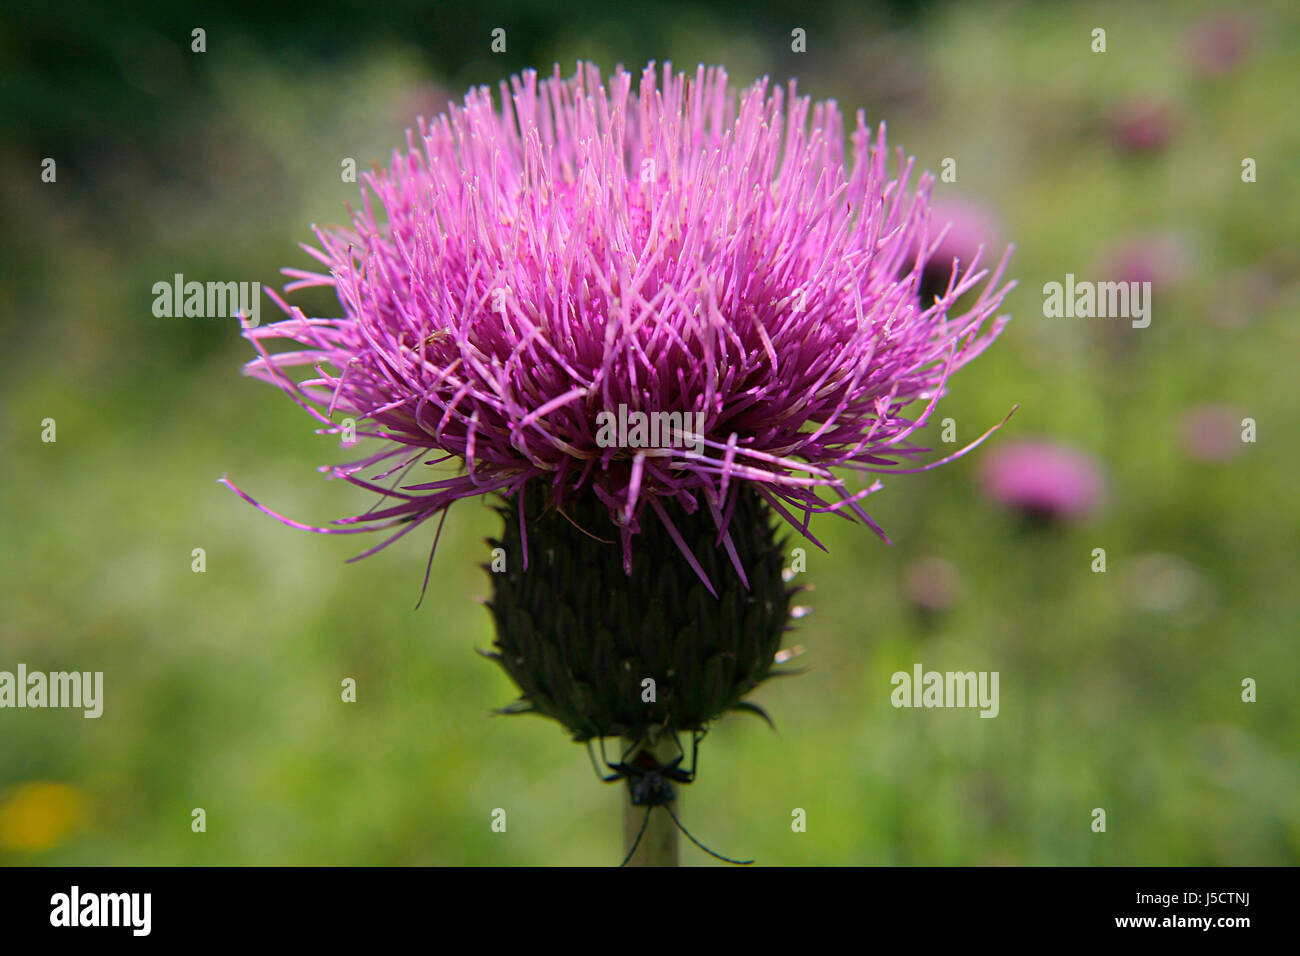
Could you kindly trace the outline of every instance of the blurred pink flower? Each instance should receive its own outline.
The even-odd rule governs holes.
[[[1164,148],[1173,137],[1176,125],[1173,107],[1165,101],[1145,98],[1128,100],[1117,106],[1110,118],[1110,136],[1115,146],[1124,152],[1135,153],[1153,152]]]
[[[1058,520],[1075,520],[1088,516],[1099,507],[1105,497],[1105,482],[1101,469],[1093,458],[1074,448],[1045,441],[1026,440],[998,447],[985,458],[979,472],[979,482],[985,494],[1000,505],[1030,516]]]
[[[947,226],[946,233],[924,266],[921,283],[922,305],[945,293],[952,275],[954,259],[958,261],[962,275],[969,270],[982,244],[986,250],[1000,245],[1001,226],[996,213],[986,205],[970,199],[935,200],[932,207],[930,224],[931,236],[936,236]]]
[[[1231,72],[1243,62],[1252,47],[1256,30],[1255,18],[1244,11],[1233,10],[1219,13],[1206,18],[1196,24],[1189,32],[1187,46],[1189,59],[1196,72],[1205,77],[1218,77]]]
[[[1214,463],[1227,461],[1240,455],[1243,449],[1241,438],[1241,421],[1245,417],[1243,411],[1224,404],[1204,403],[1191,408],[1183,414],[1180,423],[1181,443],[1184,454],[1191,460],[1206,463]]]
[[[923,612],[936,612],[948,609],[960,598],[962,587],[961,577],[955,566],[948,560],[937,557],[923,557],[914,561],[905,569],[903,577],[903,589],[908,600],[915,608]]]
[[[1193,257],[1186,241],[1176,233],[1147,233],[1123,236],[1113,241],[1099,253],[1098,271],[1109,281],[1132,282],[1149,282],[1157,289],[1175,284],[1190,273]]]

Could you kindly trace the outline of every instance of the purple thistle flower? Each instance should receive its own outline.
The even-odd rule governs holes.
[[[1070,447],[1043,441],[1020,441],[999,448],[982,463],[979,480],[985,493],[997,503],[1026,515],[1053,520],[1072,520],[1086,517],[1099,507],[1105,497],[1105,483],[1101,470],[1092,458]]]
[[[995,314],[1011,286],[1002,281],[1009,248],[992,271],[973,261],[927,306],[917,293],[939,236],[929,211],[930,174],[912,184],[913,161],[898,154],[896,175],[888,173],[884,124],[874,138],[860,111],[846,150],[844,119],[833,102],[814,104],[762,79],[736,97],[722,69],[700,67],[692,77],[647,67],[638,84],[621,68],[604,84],[594,66],[580,64],[574,78],[541,80],[530,70],[501,85],[499,103],[484,86],[413,134],[387,170],[366,174],[361,206],[348,228],[314,229],[319,248],[304,247],[328,272],[285,269],[287,289],[333,286],[345,313],[341,318],[309,318],[271,293],[290,318],[243,332],[259,352],[245,373],[283,388],[330,433],[340,433],[339,417],[355,418],[358,436],[383,440],[386,447],[359,460],[321,470],[382,496],[373,510],[318,528],[281,517],[227,482],[243,498],[294,527],[325,533],[392,532],[370,555],[464,498],[493,492],[518,502],[522,535],[524,487],[543,486],[552,506],[593,493],[621,535],[624,568],[631,572],[633,539],[647,520],[661,521],[695,571],[708,580],[669,516],[706,511],[742,580],[729,526],[739,487],[748,486],[808,538],[811,514],[837,513],[878,528],[860,504],[880,483],[852,492],[832,467],[884,473],[926,470],[910,437],[927,422],[952,373],[984,351],[1009,319]],[[699,449],[601,447],[596,416],[623,406],[648,413],[699,413]],[[968,311],[950,314],[957,298],[981,285]],[[456,470],[433,478],[412,469],[448,463]]]

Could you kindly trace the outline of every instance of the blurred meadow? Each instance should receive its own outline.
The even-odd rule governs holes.
[[[954,379],[925,435],[938,459],[1021,407],[1006,427],[965,458],[926,474],[889,477],[868,508],[895,544],[830,516],[813,525],[830,554],[809,549],[796,642],[808,672],[758,690],[779,731],[741,714],[717,722],[701,749],[700,778],[683,792],[685,823],[710,847],[767,864],[1295,864],[1300,858],[1300,654],[1300,507],[1290,469],[1300,467],[1296,365],[1300,295],[1300,12],[1293,3],[826,4],[797,9],[641,3],[624,10],[586,1],[431,9],[414,3],[228,7],[200,15],[142,3],[128,12],[15,5],[2,13],[0,322],[7,360],[0,389],[0,669],[104,671],[104,716],[65,710],[0,710],[0,864],[617,864],[620,799],[555,723],[488,714],[516,697],[504,674],[474,652],[491,646],[485,538],[499,530],[492,511],[472,501],[450,511],[423,606],[415,610],[433,526],[357,564],[344,560],[379,540],[308,535],[264,517],[215,483],[223,474],[278,511],[317,525],[370,506],[366,492],[320,477],[317,465],[353,459],[281,393],[239,374],[252,351],[231,319],[155,318],[152,285],[173,277],[283,285],[280,267],[309,268],[310,223],[343,222],[359,188],[340,179],[341,161],[385,164],[417,116],[526,67],[553,66],[721,63],[738,86],[762,75],[888,124],[890,140],[935,173],[953,157],[957,181],[935,183],[935,202],[974,205],[992,216],[1001,242],[1015,242],[1007,332]],[[1033,437],[1089,455],[1105,478],[1105,502],[1086,515],[1054,523],[1026,520],[983,493],[979,468],[1001,446]],[[1156,276],[1151,324],[1044,317],[1043,283],[1124,273]],[[1000,672],[1000,715],[891,707],[891,673],[925,669]],[[339,314],[329,293],[310,289],[291,298],[310,315]],[[684,865],[719,865],[683,843]],[[356,678],[357,703],[340,702],[340,681]],[[507,53],[490,52],[492,28],[507,30]],[[207,52],[189,52],[194,26],[207,30]],[[807,53],[791,52],[791,29],[807,30]],[[41,182],[42,158],[57,159],[57,182]],[[807,833],[791,832],[792,809],[807,811]],[[1258,182],[1242,182],[1242,158],[1256,160]],[[491,831],[493,809],[507,810],[507,833]],[[1257,680],[1257,702],[1242,702],[1242,679]],[[206,810],[206,833],[191,832],[192,809]],[[1107,30],[1106,53],[1090,50],[1095,27]],[[944,418],[955,423],[956,445],[939,439]],[[1106,833],[1090,828],[1096,807],[1107,811]],[[1242,418],[1256,422],[1256,441],[1241,441]],[[43,420],[55,419],[57,442],[42,442]]]

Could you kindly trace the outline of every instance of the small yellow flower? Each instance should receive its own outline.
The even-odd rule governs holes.
[[[36,852],[49,849],[62,843],[73,833],[84,826],[88,817],[88,799],[82,791],[70,785],[45,781],[32,781],[13,787],[0,796],[0,848]]]

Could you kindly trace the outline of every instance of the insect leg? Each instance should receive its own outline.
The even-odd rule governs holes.
[[[639,749],[644,745],[646,739],[642,738],[632,743],[623,753],[620,759],[621,764],[627,764],[628,758],[634,754]]]
[[[590,739],[587,739],[586,746],[590,761],[597,776],[602,782],[610,783],[621,779],[621,775],[616,773],[614,775],[606,776],[600,770],[595,760],[594,752],[591,746]],[[602,754],[602,759],[604,759],[604,742],[602,736],[601,740]],[[606,765],[609,766],[607,760],[605,760]]]
[[[703,736],[702,732],[698,730],[692,730],[692,761],[691,768],[688,774],[691,780],[694,780],[698,763],[698,745]]]

